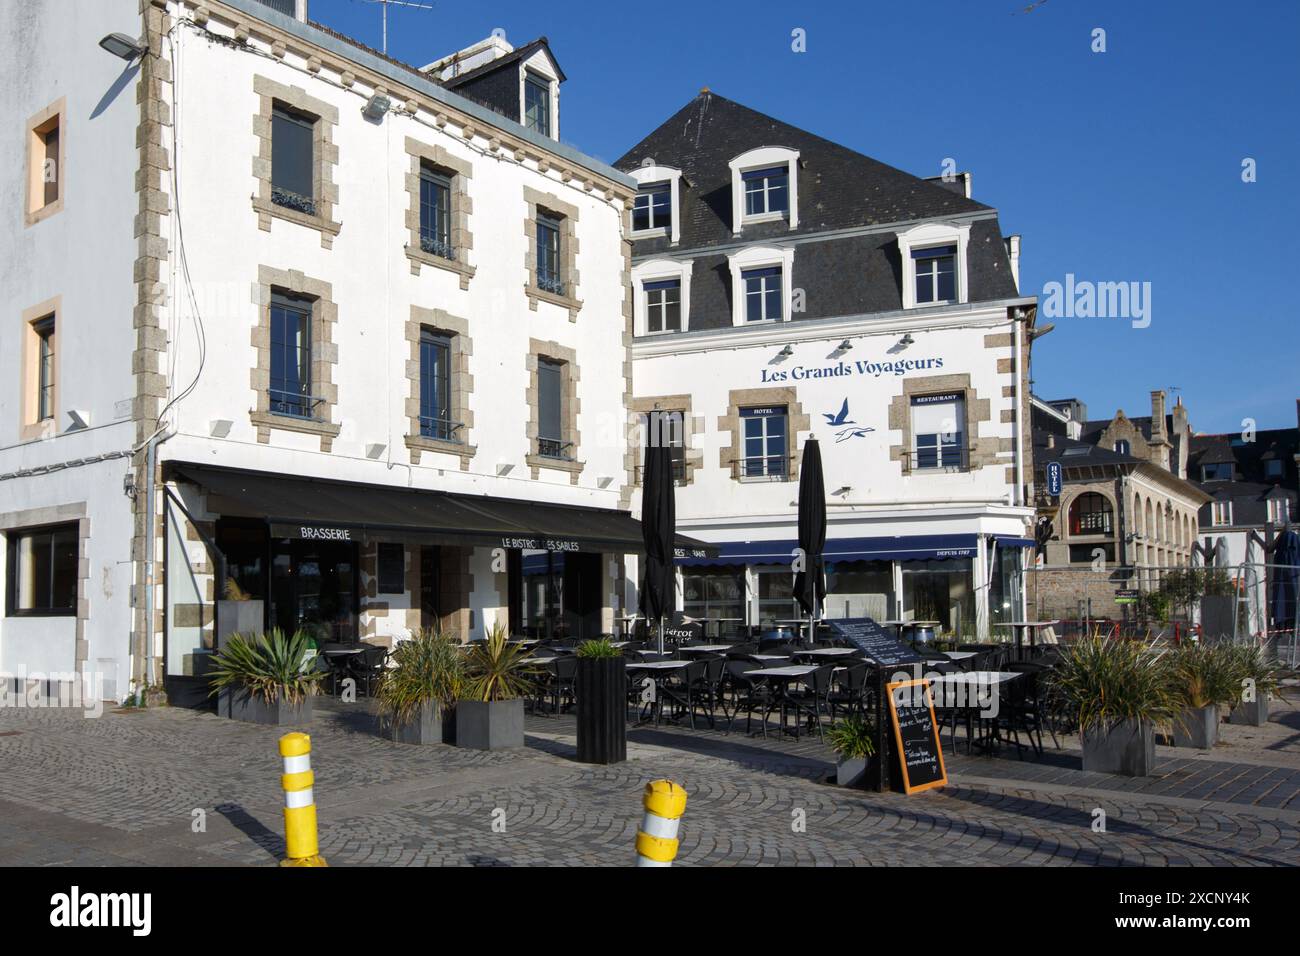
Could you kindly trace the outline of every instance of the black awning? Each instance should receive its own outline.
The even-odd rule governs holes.
[[[270,524],[274,536],[328,540],[359,540],[365,534],[397,533],[423,536],[432,542],[535,550],[634,553],[644,550],[639,522],[623,511],[319,479],[172,461],[165,464],[167,478],[197,483],[209,496],[207,511],[223,515],[262,518]],[[678,548],[688,552],[714,553],[713,546],[678,535]]]

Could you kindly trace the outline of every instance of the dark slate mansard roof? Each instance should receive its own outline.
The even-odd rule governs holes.
[[[692,281],[691,330],[731,327],[730,280],[725,252],[735,245],[776,244],[828,231],[983,214],[971,227],[968,254],[968,299],[974,302],[1018,297],[995,210],[936,182],[927,181],[707,91],[700,94],[612,165],[623,171],[635,170],[647,159],[682,171],[679,244],[673,246],[667,237],[636,239],[634,253],[638,259],[696,252]],[[895,232],[887,231],[798,245],[791,284],[805,290],[807,309],[794,319],[813,319],[901,310],[901,269]],[[798,229],[790,230],[784,221],[747,225],[739,238],[732,233],[730,159],[761,146],[778,146],[798,150]],[[697,253],[718,247],[715,255]]]

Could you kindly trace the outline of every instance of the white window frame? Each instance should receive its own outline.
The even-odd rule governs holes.
[[[1272,498],[1267,500],[1267,509],[1268,521],[1275,525],[1280,525],[1285,523],[1289,520],[1290,506],[1290,501],[1286,498]]]
[[[735,157],[729,163],[732,179],[732,224],[733,234],[739,235],[744,225],[788,219],[788,229],[795,230],[798,225],[798,187],[799,151],[780,146],[766,146],[750,150]],[[752,170],[783,165],[787,166],[789,190],[788,213],[771,213],[755,216],[745,216],[743,173]]]
[[[1211,522],[1213,527],[1226,527],[1232,525],[1232,500],[1212,501]]]
[[[554,64],[544,50],[539,49],[525,61],[519,64],[519,111],[518,116],[520,124],[526,127],[526,86],[529,72],[540,79],[548,81],[550,93],[550,134],[541,134],[558,141],[560,136],[559,91],[559,79]]]
[[[967,256],[970,228],[970,224],[926,223],[900,233],[897,237],[902,264],[902,301],[904,309],[929,308],[968,302],[968,281]],[[933,302],[917,303],[916,298],[916,271],[912,253],[929,247],[957,246],[955,272],[956,302]]]
[[[636,230],[631,227],[631,219],[629,219],[629,232],[634,239],[667,235],[673,245],[680,241],[680,193],[682,178],[681,170],[673,167],[654,165],[644,165],[630,172],[630,176],[636,181],[639,187],[653,185],[665,182],[669,184],[672,222],[670,228],[659,228],[647,230]]]
[[[680,261],[668,259],[654,259],[635,265],[632,271],[634,294],[634,336],[677,334],[673,332],[649,332],[648,327],[648,301],[644,286],[648,282],[677,279],[681,284],[681,332],[689,331],[690,305],[690,285],[693,268],[692,260]]]
[[[768,246],[757,246],[744,249],[727,257],[732,279],[733,327],[754,327],[776,324],[778,320],[769,320],[751,323],[746,321],[746,302],[743,272],[752,269],[778,267],[782,269],[782,317],[781,322],[791,321],[791,309],[793,297],[792,276],[794,249]]]

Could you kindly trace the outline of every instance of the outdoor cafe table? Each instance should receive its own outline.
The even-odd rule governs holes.
[[[750,659],[764,662],[791,661],[790,655],[756,654],[750,654],[745,656]]]
[[[682,646],[678,648],[678,652],[684,655],[703,654],[715,654],[724,653],[730,650],[732,645],[726,644],[705,644],[701,645]]]
[[[929,678],[933,686],[936,707],[954,708],[965,712],[969,754],[973,744],[991,751],[996,744],[1002,741],[999,724],[994,719],[991,731],[977,741],[971,734],[971,719],[982,707],[981,696],[987,702],[988,691],[1001,686],[1023,676],[1021,672],[991,671],[973,671],[962,673],[936,675]],[[951,745],[955,753],[955,738],[956,720],[954,719],[950,736]],[[984,695],[970,691],[983,689]]]
[[[1060,623],[1059,619],[1046,621],[1013,621],[1000,623],[995,626],[1011,629],[1014,633],[1017,658],[1021,657],[1025,632],[1029,633],[1029,645],[1031,650],[1036,647],[1036,634],[1041,629],[1054,626]]]
[[[745,678],[749,680],[760,679],[767,680],[776,690],[776,699],[775,703],[779,702],[781,717],[781,730],[785,731],[788,695],[791,684],[805,679],[820,668],[816,665],[786,665],[784,666],[766,667],[745,672]],[[793,728],[796,738],[800,732],[797,719]],[[763,725],[766,729],[766,716],[772,711],[770,706],[764,715]]]
[[[794,659],[810,658],[816,660],[836,659],[848,657],[861,653],[855,648],[833,647],[798,651],[792,654]]]
[[[677,660],[655,661],[639,661],[627,660],[626,665],[628,672],[646,672],[646,677],[655,684],[655,692],[651,707],[654,713],[654,721],[657,727],[661,717],[659,683],[670,676],[674,672],[686,667],[689,662]]]
[[[938,621],[916,620],[886,620],[879,623],[885,626],[890,626],[896,628],[896,635],[900,641],[905,640],[904,635],[904,629],[914,629],[918,627],[938,627],[942,622]]]

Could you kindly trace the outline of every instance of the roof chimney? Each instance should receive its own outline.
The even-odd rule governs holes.
[[[1162,443],[1167,441],[1165,406],[1165,395],[1163,390],[1153,390],[1151,394],[1152,422],[1151,427],[1151,439],[1153,443],[1157,442]]]

